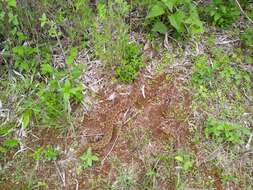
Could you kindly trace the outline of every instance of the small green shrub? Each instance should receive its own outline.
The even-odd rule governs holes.
[[[169,27],[174,28],[179,34],[188,33],[191,35],[202,33],[204,30],[202,23],[199,18],[198,12],[196,8],[193,3],[189,0],[177,1],[179,0],[162,0],[154,2],[150,5],[150,8],[146,19],[153,24],[152,32],[158,32],[164,34],[168,31]]]
[[[210,19],[213,24],[217,26],[222,27],[224,28],[229,26],[233,23],[234,23],[236,19],[240,16],[240,11],[235,1],[233,0],[212,0],[212,1],[206,9],[207,14],[210,16]]]
[[[51,146],[47,146],[45,150],[44,151],[44,158],[49,161],[56,160],[59,155],[59,151],[54,148]]]
[[[46,147],[41,147],[35,150],[33,154],[32,155],[33,159],[37,161],[42,160],[40,159],[44,159],[48,161],[52,161],[57,159],[60,154],[60,151],[54,148],[50,145],[49,145],[45,148]]]
[[[140,55],[140,50],[139,46],[135,45],[134,43],[130,43],[124,50],[125,50],[122,62],[117,66],[115,71],[117,79],[118,78],[124,82],[132,82],[136,77],[139,71],[143,65],[143,61],[141,56]]]
[[[93,31],[93,38],[96,56],[110,69],[114,70],[116,77],[120,80],[124,82],[130,82],[134,80],[142,66],[142,59],[140,55],[140,48],[139,46],[129,42],[128,31],[128,26],[125,22],[125,17],[129,10],[129,6],[127,2],[123,0],[118,0],[114,1],[109,1],[108,5],[102,2],[97,5],[98,16],[97,20],[94,24]]]
[[[249,129],[238,124],[236,124],[228,122],[221,121],[211,118],[209,118],[205,125],[205,134],[207,138],[210,137],[211,137],[219,142],[228,142],[234,144],[242,144],[247,136],[250,134],[250,130]]]
[[[88,168],[92,166],[94,161],[98,161],[99,159],[97,156],[92,154],[92,152],[91,148],[88,148],[86,152],[80,157],[80,159],[82,163],[81,162],[81,167],[84,169]]]

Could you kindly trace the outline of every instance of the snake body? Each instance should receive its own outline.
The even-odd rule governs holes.
[[[120,114],[124,112],[126,109],[126,104],[123,102],[125,101],[117,101],[117,103],[115,103],[112,105],[108,104],[108,108],[105,110],[107,110],[106,117],[101,116],[106,114],[104,113],[102,113],[97,116],[97,118],[94,118],[104,130],[103,131],[103,135],[101,139],[92,142],[88,142],[80,146],[80,147],[77,151],[77,156],[78,156],[82,155],[85,151],[86,149],[90,148],[93,150],[100,150],[106,147],[111,141],[113,137],[113,135],[118,133],[119,131],[117,125],[117,124],[120,119]]]

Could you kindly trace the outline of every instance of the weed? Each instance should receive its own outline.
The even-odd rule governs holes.
[[[190,155],[187,154],[183,152],[177,152],[179,153],[175,156],[175,160],[176,160],[179,167],[181,169],[185,172],[187,172],[191,170],[193,166],[193,160]]]
[[[119,169],[118,167],[118,174],[114,184],[112,184],[112,188],[113,190],[120,189],[134,189],[132,188],[136,187],[136,173],[134,172],[134,168],[131,167],[127,168],[123,166],[122,165]]]
[[[202,86],[214,88],[219,84],[216,82],[221,81],[225,82],[224,89],[225,91],[230,89],[233,87],[238,86],[236,87],[242,86],[249,87],[250,78],[249,74],[243,71],[242,71],[238,68],[233,67],[231,64],[230,57],[226,55],[224,55],[224,53],[222,49],[215,49],[213,51],[214,61],[213,59],[211,63],[209,59],[206,55],[204,55],[198,56],[195,61],[194,67],[194,71],[192,77],[192,81],[195,85],[200,86]]]
[[[92,154],[92,152],[91,148],[88,148],[86,152],[80,157],[81,163],[81,168],[86,169],[92,166],[94,164],[92,163],[99,160],[99,158],[97,156]]]
[[[42,158],[44,150],[44,147],[39,147],[41,148],[36,149],[32,155],[33,159],[37,161],[38,161]]]
[[[122,62],[121,63],[119,66],[117,66],[115,71],[116,75],[121,81],[126,82],[132,82],[136,77],[139,71],[143,65],[141,56],[140,55],[139,47],[136,45],[132,43],[131,43],[123,50],[125,51]]]
[[[5,153],[15,148],[19,145],[19,141],[16,139],[11,139],[9,138],[5,140],[1,143],[0,149],[0,153]]]
[[[49,161],[56,160],[59,155],[59,151],[51,146],[48,146],[44,151],[44,155],[45,159]]]
[[[45,147],[47,148],[41,147],[39,148],[35,150],[35,151],[32,155],[33,159],[37,161],[41,160],[42,159],[46,159],[44,160],[51,161],[56,160],[59,155],[60,155],[60,151],[57,149],[56,149],[49,145],[49,146]]]
[[[202,23],[199,18],[197,10],[193,3],[190,3],[192,2],[188,0],[180,1],[175,1],[164,0],[160,1],[157,1],[150,5],[150,9],[148,14],[146,18],[147,19],[154,23],[153,26],[152,31],[154,32],[158,32],[164,34],[168,31],[168,26],[172,27],[180,34],[187,32],[191,35],[196,35],[194,34],[202,33],[204,30]]]
[[[129,10],[128,4],[123,0],[118,0],[114,2],[109,1],[108,7],[103,3],[99,3],[97,7],[98,11],[98,21],[94,25],[94,32],[93,38],[95,46],[96,54],[107,66],[115,71],[116,77],[120,80],[124,82],[129,82],[133,81],[136,77],[139,71],[142,66],[142,59],[140,55],[140,48],[139,46],[129,42],[128,33],[128,28],[124,21],[124,17]],[[100,30],[102,26],[102,31]]]
[[[228,142],[234,144],[240,144],[244,143],[245,137],[246,137],[250,134],[250,130],[240,125],[222,121],[216,120],[212,118],[209,118],[205,126],[205,133],[206,137],[212,137],[219,142]]]
[[[240,11],[235,1],[231,0],[226,1],[220,0],[212,0],[212,1],[207,8],[207,12],[210,16],[211,17],[211,21],[217,26],[225,28],[226,27],[230,26],[240,15]]]

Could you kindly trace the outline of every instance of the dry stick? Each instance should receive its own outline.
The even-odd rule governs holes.
[[[239,2],[237,1],[239,0],[235,0],[240,10],[243,14],[251,23],[252,24],[253,24],[253,20],[248,16],[242,8]]]
[[[65,175],[61,173],[61,172],[58,166],[57,165],[56,161],[54,161],[55,166],[59,175],[61,180],[62,180],[64,188],[66,186],[65,179]]]
[[[79,183],[77,179],[75,179],[76,183],[76,190],[79,190]]]
[[[108,157],[111,153],[114,148],[119,137],[119,133],[118,131],[115,141],[114,140],[113,144],[111,148],[104,158],[102,159],[101,164],[102,166],[104,163],[104,162]],[[137,112],[134,116],[131,117],[120,126],[119,125],[119,129],[120,129],[125,125],[132,119],[136,117],[140,112],[141,111]]]

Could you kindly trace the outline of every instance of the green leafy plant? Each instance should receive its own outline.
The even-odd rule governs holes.
[[[116,73],[116,75],[121,81],[126,82],[132,82],[136,77],[139,71],[143,65],[142,58],[140,54],[140,50],[139,46],[138,46],[133,43],[129,43],[126,48],[125,46],[124,52],[123,59],[121,63],[117,66],[115,71]]]
[[[210,87],[211,83],[216,83],[219,81],[225,83],[224,87],[228,87],[228,89],[234,86],[240,87],[241,85],[245,86],[249,86],[250,78],[248,73],[240,70],[240,69],[233,66],[232,65],[231,58],[227,55],[226,55],[222,49],[214,49],[212,53],[214,59],[212,59],[212,65],[207,55],[201,55],[197,57],[196,57],[193,70],[192,81],[195,85],[199,86]]]
[[[211,19],[211,22],[217,26],[222,27],[227,27],[231,25],[240,15],[240,11],[235,1],[233,0],[225,0],[227,1],[221,0],[212,0],[212,1],[206,9],[207,14],[210,15]]]
[[[5,153],[15,148],[19,145],[19,141],[17,139],[7,138],[7,139],[3,141],[0,145],[0,153]]]
[[[245,138],[246,137],[250,134],[250,130],[249,129],[238,124],[231,123],[229,122],[221,121],[211,118],[209,118],[206,123],[205,126],[205,134],[207,138],[210,137],[211,137],[219,142],[228,142],[234,144],[240,144],[244,142]]]
[[[247,29],[242,33],[240,37],[244,44],[249,47],[253,47],[253,31],[252,27],[247,27],[249,28],[245,28]]]
[[[185,172],[190,171],[193,166],[193,161],[190,155],[185,153],[186,152],[178,152],[178,153],[175,157],[175,159],[180,168]]]
[[[0,136],[2,139],[2,141],[0,143],[0,153],[6,153],[16,148],[19,144],[19,140],[13,136],[13,130],[12,130],[15,126],[16,125],[9,123],[5,123],[7,124],[0,125]]]
[[[152,31],[157,32],[164,34],[168,31],[169,27],[170,27],[174,28],[177,32],[181,34],[184,33],[189,33],[190,35],[194,35],[200,33],[204,31],[203,25],[199,18],[198,12],[196,8],[193,3],[189,0],[185,0],[181,1],[177,0],[161,0],[152,4],[146,19],[153,23],[153,27]]]
[[[59,155],[59,151],[54,148],[51,146],[47,146],[46,149],[44,149],[43,155],[44,153],[44,158],[49,161],[56,160]]]
[[[140,53],[140,48],[138,45],[129,42],[128,31],[128,26],[125,22],[125,17],[129,11],[129,7],[128,3],[124,0],[120,0],[112,1],[110,0],[107,4],[101,1],[97,6],[98,15],[97,22],[94,23],[93,32],[93,37],[95,52],[98,58],[110,69],[115,71],[115,74],[118,79],[124,82],[129,82],[133,81],[136,77],[139,71],[142,66],[142,59]]]
[[[34,160],[38,161],[42,158],[44,149],[44,147],[39,147],[41,148],[36,149],[32,155],[31,155]]]
[[[88,148],[86,152],[80,157],[81,163],[81,167],[84,169],[88,168],[92,166],[94,161],[98,161],[99,159],[97,156],[92,154],[92,152],[91,148]]]
[[[46,159],[44,160],[51,161],[56,160],[59,155],[60,155],[60,151],[56,149],[49,145],[46,147],[41,147],[35,150],[33,154],[32,155],[33,159],[37,161],[41,160],[42,159]]]

